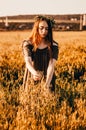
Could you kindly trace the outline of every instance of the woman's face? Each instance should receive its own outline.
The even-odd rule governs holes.
[[[47,36],[48,32],[48,25],[46,21],[41,21],[39,24],[38,31],[39,29],[39,34],[41,38],[45,38]]]

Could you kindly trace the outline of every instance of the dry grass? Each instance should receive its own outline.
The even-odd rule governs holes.
[[[59,55],[58,60],[56,64],[55,71],[57,77],[56,82],[56,88],[55,93],[51,93],[50,91],[45,88],[43,88],[43,82],[38,84],[34,87],[33,81],[30,82],[28,87],[24,90],[22,86],[25,65],[23,57],[21,44],[24,39],[28,37],[29,33],[30,32],[22,31],[16,31],[14,32],[0,32],[0,130],[85,130],[86,128],[86,73],[86,32],[82,31],[83,32],[54,32],[54,36],[56,40],[59,44]]]

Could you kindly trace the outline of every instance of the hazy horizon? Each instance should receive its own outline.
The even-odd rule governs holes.
[[[31,15],[32,16],[32,15],[50,15],[53,16],[53,15],[80,15],[78,12],[77,14],[14,14],[14,15],[6,15],[6,16],[0,16],[0,17],[14,17],[14,16],[24,16],[24,15]],[[82,14],[81,15],[82,15]]]

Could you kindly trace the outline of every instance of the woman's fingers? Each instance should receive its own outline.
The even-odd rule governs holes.
[[[33,78],[36,82],[36,80],[41,80],[42,76],[42,74],[38,72],[34,75],[33,74]]]
[[[34,75],[33,74],[33,78],[36,82],[36,80],[40,80],[40,78],[38,76]]]

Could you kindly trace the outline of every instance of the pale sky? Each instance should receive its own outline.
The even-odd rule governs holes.
[[[81,14],[86,13],[86,0],[0,0],[0,16],[16,15],[31,14]]]

